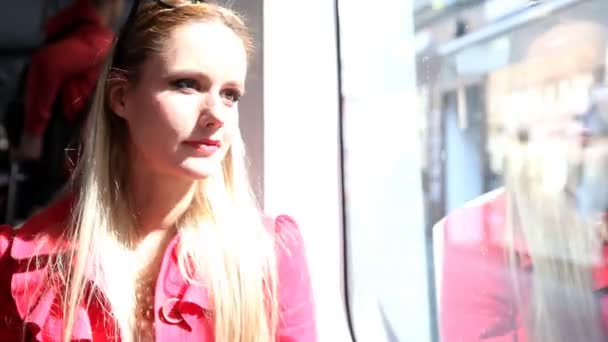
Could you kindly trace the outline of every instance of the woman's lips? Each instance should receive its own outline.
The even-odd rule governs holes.
[[[221,148],[221,143],[219,140],[207,139],[201,139],[197,140],[192,140],[184,141],[184,144],[192,147],[196,151],[198,155],[205,157],[211,156],[214,153]]]

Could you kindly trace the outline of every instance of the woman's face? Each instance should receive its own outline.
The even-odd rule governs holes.
[[[126,87],[121,101],[113,106],[115,112],[126,120],[128,127],[133,158],[132,163],[137,163],[151,171],[191,179],[201,179],[220,171],[222,163],[231,145],[233,135],[238,134],[238,99],[243,94],[247,65],[247,54],[242,40],[230,29],[219,22],[185,24],[176,28],[171,34],[162,54],[151,56],[142,66],[137,83]]]
[[[587,111],[576,116],[556,118],[549,123],[536,125],[531,130],[536,139],[545,141],[544,145],[543,157],[553,156],[558,162],[555,167],[547,167],[543,176],[546,178],[555,177],[568,180],[570,193],[575,194],[578,207],[584,214],[593,215],[608,211],[608,91],[604,89],[600,91],[594,91],[594,95],[590,99],[590,105]],[[565,172],[561,172],[559,165],[565,166]],[[558,177],[561,173],[565,177]]]

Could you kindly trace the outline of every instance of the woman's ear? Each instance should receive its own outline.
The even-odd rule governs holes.
[[[115,72],[111,72],[108,78],[106,89],[107,94],[108,104],[110,108],[115,114],[124,119],[128,119],[129,114],[127,103],[127,97],[130,85],[125,75]]]

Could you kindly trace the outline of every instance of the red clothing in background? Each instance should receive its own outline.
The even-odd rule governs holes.
[[[53,106],[58,102],[65,117],[69,122],[73,122],[84,108],[93,92],[103,62],[110,48],[115,35],[109,28],[104,26],[89,0],[77,0],[76,2],[50,19],[46,27],[47,40],[49,39],[53,42],[44,46],[33,55],[27,75],[25,101],[25,128],[28,133],[40,136],[44,134],[53,110]],[[61,38],[56,40],[57,35]]]
[[[441,297],[439,306],[440,326],[442,342],[525,342],[527,338],[521,310],[517,308],[510,269],[504,244],[505,230],[506,195],[502,189],[485,195],[470,204],[451,213],[434,228],[443,230],[444,237],[443,246]],[[608,248],[604,248],[604,258],[594,271],[595,287],[589,291],[595,290],[602,309],[603,321],[608,324],[608,293],[602,290],[608,289]],[[522,257],[521,273],[526,280],[525,275],[533,271],[531,262],[522,243],[515,244]],[[529,290],[530,282],[520,283],[523,296]]]

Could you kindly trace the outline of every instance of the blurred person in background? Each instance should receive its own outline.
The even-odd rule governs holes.
[[[25,72],[20,98],[22,109],[10,114],[12,122],[7,126],[11,130],[12,142],[16,147],[14,156],[23,162],[24,171],[29,179],[20,190],[20,197],[23,202],[21,209],[27,211],[30,207],[46,203],[64,184],[68,176],[68,163],[66,150],[71,143],[76,150],[79,129],[89,107],[90,100],[103,63],[108,53],[114,38],[114,30],[122,17],[124,10],[124,0],[77,0],[49,19],[45,26],[45,37],[43,46],[35,52]]]
[[[605,213],[608,209],[608,94],[602,87],[590,92],[591,104],[586,112],[558,115],[550,109],[547,116],[532,117],[524,114],[508,133],[504,168],[505,186],[481,197],[451,213],[434,228],[444,232],[441,295],[439,310],[442,341],[543,342],[606,341],[608,337],[608,254]],[[562,68],[569,64],[575,69],[604,53],[606,35],[599,25],[583,22],[560,24],[541,35],[530,47],[528,55],[532,58],[545,54],[555,53],[557,47],[584,40],[570,55],[563,56],[556,66]],[[515,121],[518,113],[510,113],[509,120]],[[526,75],[531,79],[541,75]]]
[[[316,325],[312,292],[302,236],[294,220],[284,214],[273,218],[263,215],[251,190],[239,124],[239,100],[243,94],[253,43],[246,24],[231,10],[213,4],[183,0],[136,0],[98,83],[85,129],[83,150],[68,194],[28,220],[21,228],[0,227],[0,341],[123,341],[316,342]]]

